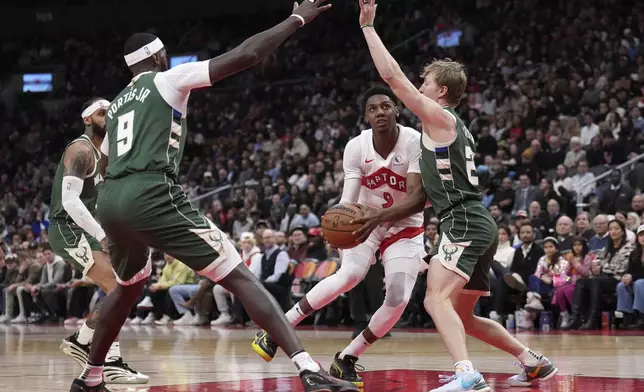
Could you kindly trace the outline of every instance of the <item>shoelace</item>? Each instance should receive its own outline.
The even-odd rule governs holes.
[[[442,383],[448,383],[452,381],[457,379],[457,375],[453,374],[455,375],[439,375],[439,382]]]

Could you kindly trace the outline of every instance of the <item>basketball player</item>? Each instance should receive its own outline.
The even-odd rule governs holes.
[[[373,231],[365,242],[353,248],[342,251],[342,263],[338,272],[317,284],[302,300],[286,313],[287,320],[295,326],[316,310],[320,309],[354,287],[364,278],[375,259],[375,253],[379,250],[384,265],[386,292],[384,303],[374,314],[368,326],[341,352],[336,354],[330,370],[331,375],[352,382],[358,386],[363,387],[363,379],[356,373],[355,364],[361,354],[376,341],[384,336],[398,321],[408,303],[425,254],[423,243],[423,213],[417,213],[390,224],[380,226]],[[367,91],[364,98],[365,119],[373,128],[364,131],[346,145],[343,162],[345,176],[343,192],[340,203],[359,203],[367,208],[386,209],[406,199],[408,194],[422,188],[419,165],[420,151],[420,133],[413,129],[396,124],[398,113],[393,92],[386,87],[374,87]],[[260,331],[256,336],[252,346],[257,353],[268,362],[276,355],[277,344],[270,339],[265,331]],[[418,202],[424,204],[424,199]]]
[[[64,152],[57,169],[54,180],[51,198],[50,226],[48,231],[50,244],[53,250],[94,282],[106,293],[113,291],[116,286],[116,281],[106,252],[106,235],[94,217],[97,195],[97,188],[102,179],[99,168],[100,156],[99,148],[105,136],[105,114],[110,102],[102,98],[92,98],[83,105],[81,116],[85,126],[85,133],[71,142]],[[100,300],[95,306],[91,315],[76,333],[62,341],[61,350],[75,360],[82,366],[86,364],[93,335],[104,300]],[[150,378],[129,368],[122,360],[118,342],[113,342],[105,359],[104,376],[108,383],[131,384],[146,383]]]
[[[462,64],[448,60],[434,61],[423,70],[424,83],[418,91],[407,78],[380,39],[373,26],[376,10],[375,0],[360,0],[360,24],[375,64],[381,76],[410,110],[420,118],[423,124],[420,167],[424,188],[440,221],[441,236],[437,255],[431,259],[428,272],[428,287],[424,303],[455,363],[456,375],[442,379],[445,385],[433,391],[490,391],[489,387],[482,376],[470,362],[466,347],[465,332],[518,358],[524,369],[522,373],[510,378],[510,384],[516,386],[529,386],[532,381],[551,379],[558,370],[548,359],[524,346],[514,338],[499,324],[491,320],[474,316],[473,311],[480,295],[489,295],[490,287],[488,272],[498,243],[497,226],[482,203],[474,161],[475,144],[472,136],[454,110],[462,97],[467,82]],[[395,221],[416,211],[424,195],[418,193],[418,202],[410,198],[390,209],[378,210],[355,222],[366,224],[359,232],[363,241],[373,228],[385,221]]]
[[[221,285],[242,301],[247,312],[255,322],[270,331],[298,369],[305,391],[359,391],[352,383],[333,378],[326,374],[303,348],[277,303],[258,280],[243,263],[234,246],[222,231],[191,205],[176,179],[187,134],[187,104],[191,90],[208,86],[230,75],[252,66],[269,56],[285,39],[329,7],[324,0],[306,0],[282,23],[249,39],[231,51],[211,60],[180,65],[169,71],[166,51],[160,39],[150,33],[136,33],[124,43],[125,60],[134,76],[131,82],[113,101],[107,111],[107,133],[100,149],[108,161],[104,185],[99,195],[97,215],[108,237],[111,260],[118,283],[116,288],[105,300],[90,351],[89,360],[81,376],[73,382],[71,391],[106,391],[102,375],[105,355],[134,303],[140,295],[151,272],[150,246],[181,260],[200,274]]]

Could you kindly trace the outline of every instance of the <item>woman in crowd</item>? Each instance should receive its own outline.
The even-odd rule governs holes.
[[[600,309],[602,296],[607,294],[611,295],[615,293],[618,285],[626,271],[628,266],[630,255],[634,249],[633,244],[627,241],[625,223],[613,219],[609,224],[609,240],[607,246],[598,254],[597,259],[591,263],[591,277],[578,279],[575,289],[571,319],[567,329],[577,329],[588,330],[600,328]],[[588,316],[583,324],[583,315],[587,310]]]
[[[256,243],[254,233],[246,232],[241,234],[239,242],[239,246],[241,249],[241,257],[245,264],[255,276],[259,277],[261,273],[261,266],[262,254]],[[220,285],[215,285],[213,289],[213,294],[220,316],[211,322],[211,326],[220,326],[232,323],[234,320],[230,310],[229,299],[232,300],[232,294]]]
[[[501,225],[498,229],[498,234],[499,242],[496,253],[491,266],[492,289],[494,297],[494,310],[489,313],[489,318],[497,322],[501,322],[501,314],[505,304],[505,298],[500,294],[499,285],[504,285],[504,275],[510,271],[514,255],[516,249],[512,245],[510,240],[511,236],[509,227],[505,225]]]
[[[644,224],[637,229],[635,249],[631,254],[626,274],[622,276],[621,281],[617,286],[617,296],[618,300],[617,307],[617,311],[624,313],[624,320],[623,324],[626,328],[644,330],[644,254],[643,250],[644,244]]]
[[[539,311],[544,310],[541,300],[544,295],[549,295],[553,290],[561,287],[569,281],[570,271],[570,263],[562,257],[559,251],[558,242],[554,237],[548,237],[544,239],[543,246],[545,254],[539,259],[535,273],[529,277],[529,291],[527,295],[528,299],[525,309],[529,311]]]
[[[628,224],[627,213],[622,211],[617,211],[614,216],[616,220],[620,221],[620,222],[624,223],[626,232],[627,240],[628,242],[635,243],[635,232],[628,227]],[[637,228],[636,226],[635,231]]]
[[[590,273],[590,264],[593,257],[589,255],[589,251],[588,244],[585,238],[581,237],[574,237],[571,250],[566,257],[571,266],[570,280],[555,290],[553,297],[553,304],[559,306],[561,318],[561,329],[567,328],[570,322],[570,314],[567,310],[573,305],[574,292],[577,280],[581,278],[587,278]]]
[[[626,223],[627,229],[632,231],[634,232],[638,230],[639,230],[639,226],[641,225],[641,220],[639,215],[635,212],[629,212],[627,215],[626,219]]]

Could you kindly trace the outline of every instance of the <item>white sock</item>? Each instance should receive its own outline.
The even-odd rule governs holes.
[[[299,303],[294,306],[286,313],[286,317],[289,322],[292,326],[296,326],[297,325],[307,317],[301,309]]]
[[[339,358],[343,360],[345,355],[349,355],[358,358],[369,346],[370,348],[371,344],[367,342],[362,333],[361,333],[340,353]]]
[[[313,360],[311,356],[305,351],[303,351],[296,354],[291,358],[299,373],[304,370],[308,370],[314,372],[319,372],[320,368],[319,364]]]
[[[110,347],[110,348],[106,357],[106,362],[110,362],[118,360],[121,356],[120,349],[120,345],[118,341],[114,341]]]
[[[456,373],[460,372],[473,373],[475,372],[472,362],[468,360],[463,360],[465,361],[460,361],[455,364],[454,367]]]
[[[89,344],[92,340],[94,334],[94,330],[88,327],[86,321],[81,327],[78,332],[77,341],[81,344],[85,345]]]
[[[537,366],[542,356],[539,354],[533,351],[528,348],[526,348],[522,353],[517,356],[517,357],[522,364],[530,366]]]
[[[79,378],[85,382],[89,386],[95,386],[100,384],[103,380],[103,365],[94,366],[86,362],[84,369]]]

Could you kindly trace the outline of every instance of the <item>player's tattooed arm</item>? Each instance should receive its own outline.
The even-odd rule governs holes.
[[[299,28],[310,22],[321,13],[331,8],[330,4],[324,5],[328,0],[303,0],[301,4],[294,3],[293,14],[285,20],[272,28],[250,37],[237,47],[230,51],[210,60],[209,65],[210,82],[213,83],[226,77],[251,67],[264,60],[272,53],[290,36]]]
[[[73,176],[84,180],[87,174],[93,171],[93,166],[94,164],[93,153],[87,144],[88,143],[76,142],[69,147],[65,152],[64,165],[64,176]]]

